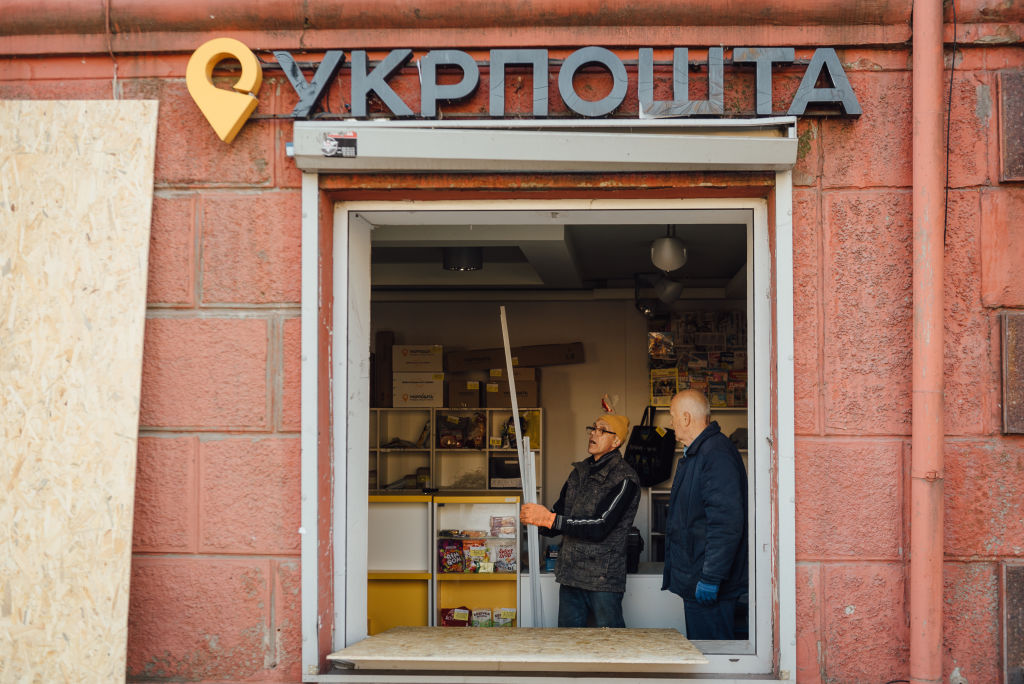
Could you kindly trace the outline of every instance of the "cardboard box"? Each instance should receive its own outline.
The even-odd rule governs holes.
[[[392,372],[441,372],[444,368],[444,360],[443,347],[439,345],[393,345],[392,350]]]
[[[512,376],[516,382],[537,380],[539,372],[535,367],[513,367],[513,371]],[[507,382],[507,378],[508,374],[505,368],[491,368],[488,373],[491,382]]]
[[[392,375],[393,407],[443,407],[444,401],[444,373],[416,372],[397,372]]]
[[[452,379],[449,380],[448,395],[448,401],[446,405],[449,408],[481,408],[483,404],[482,399],[482,383],[478,380],[470,380],[466,379],[459,381]]]
[[[495,383],[486,383],[484,395],[486,408],[511,408],[511,393],[507,382]],[[516,383],[516,392],[519,409],[528,408],[535,408],[539,406],[539,385],[537,381],[524,381]]]
[[[553,365],[578,364],[585,361],[582,341],[565,344],[537,345],[511,348],[513,365],[519,367],[531,367]],[[502,368],[505,366],[505,357],[503,348],[476,350],[460,350],[450,351],[445,354],[445,368],[450,371]]]
[[[492,489],[522,489],[522,481],[517,456],[490,456],[488,467],[488,487]]]

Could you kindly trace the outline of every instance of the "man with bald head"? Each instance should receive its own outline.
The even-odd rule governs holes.
[[[684,390],[673,397],[670,409],[676,440],[684,446],[684,454],[677,464],[667,516],[665,559],[662,590],[668,589],[683,598],[687,637],[692,640],[735,639],[735,608],[738,598],[746,594],[748,589],[747,476],[737,447],[721,432],[718,422],[710,421],[710,408],[706,396],[694,390]]]

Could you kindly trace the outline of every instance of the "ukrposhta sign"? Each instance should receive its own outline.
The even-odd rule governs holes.
[[[575,51],[561,63],[557,80],[559,95],[570,110],[584,117],[600,117],[613,113],[626,97],[628,83],[626,66],[616,54],[604,47],[590,46]],[[675,48],[673,58],[673,100],[656,102],[653,97],[654,87],[653,48],[640,48],[638,66],[640,118],[709,116],[724,115],[724,49],[709,48],[707,100],[689,100],[689,48]],[[472,94],[480,84],[480,67],[467,52],[456,50],[430,50],[419,62],[421,98],[420,117],[436,118],[438,102],[459,100]],[[834,48],[818,48],[815,52],[786,114],[802,116],[809,105],[836,105],[845,116],[858,116],[862,111]],[[369,94],[374,93],[396,117],[412,117],[417,115],[389,86],[387,80],[412,58],[412,49],[394,49],[384,59],[369,69],[366,51],[351,51],[351,115],[356,118],[366,118]],[[543,117],[548,115],[548,51],[544,49],[503,49],[490,51],[489,116],[504,117],[505,68],[514,64],[533,68],[533,116]],[[311,82],[307,82],[289,52],[275,50],[274,54],[300,99],[292,114],[298,118],[307,117],[344,61],[343,51],[327,51]],[[758,116],[771,115],[772,90],[771,73],[772,65],[794,62],[794,48],[735,48],[732,62],[756,64],[756,105]],[[612,75],[612,89],[603,99],[592,101],[581,98],[573,89],[573,78],[579,69],[592,64],[600,65]],[[438,68],[452,66],[461,68],[462,78],[458,83],[438,84]],[[829,88],[815,87],[823,74],[833,85]]]
[[[416,62],[420,86],[420,112],[414,112],[389,84],[389,79],[412,59],[412,49],[392,49],[382,60],[371,65],[366,50],[349,51],[350,109],[346,116],[367,119],[369,98],[374,95],[394,117],[437,118],[439,103],[461,100],[473,94],[481,84],[480,65],[468,52],[451,49],[430,50]],[[643,119],[725,116],[725,50],[719,46],[707,50],[707,99],[691,100],[689,94],[689,48],[673,48],[672,100],[655,100],[654,48],[639,48],[637,55],[638,116]],[[558,65],[557,86],[560,98],[572,113],[589,118],[613,115],[628,95],[627,67],[618,55],[605,47],[589,46],[574,51]],[[803,117],[811,106],[827,108],[842,116],[860,116],[861,108],[834,48],[816,48],[785,114]],[[222,93],[223,107],[229,107],[231,97],[240,100],[230,111],[249,109],[238,124],[226,127],[232,139],[252,109],[251,104],[260,85],[257,79],[233,85],[238,94],[214,88],[211,81],[214,68],[222,59],[235,58],[245,66],[257,61],[250,49],[235,39],[217,38],[201,46],[190,59],[187,75],[188,89],[209,119],[211,106],[204,100],[211,88]],[[525,67],[532,71],[532,116],[539,118],[549,116],[549,50],[524,48],[489,50],[488,116],[495,118],[505,117],[506,69],[511,66]],[[290,51],[274,51],[275,58],[299,99],[290,116],[296,119],[309,118],[345,63],[345,51],[328,49],[308,80]],[[796,61],[793,47],[734,47],[731,64],[754,64],[757,117],[772,115],[772,67]],[[582,69],[593,65],[608,72],[613,82],[609,93],[598,100],[586,100],[575,91],[574,76]],[[455,83],[439,83],[440,70],[458,70],[462,77]]]

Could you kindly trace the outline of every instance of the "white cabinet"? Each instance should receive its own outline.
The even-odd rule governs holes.
[[[685,635],[685,621],[683,601],[680,597],[667,591],[661,591],[662,576],[659,569],[652,564],[642,564],[640,573],[628,574],[623,599],[623,616],[627,628],[669,628],[677,630]],[[530,581],[523,581],[521,587],[522,623],[548,628],[557,626],[559,587],[552,573],[542,573],[539,581],[542,600],[543,622],[533,622]]]
[[[426,626],[432,623],[431,586],[433,550],[432,497],[424,495],[414,496],[370,496],[368,504],[368,539],[367,616],[368,634],[373,635],[396,626]]]
[[[520,496],[482,496],[376,495],[369,497],[367,603],[368,634],[373,635],[397,626],[434,626],[442,624],[442,616],[456,609],[466,609],[470,620],[487,612],[491,623],[504,621],[510,627],[519,625],[519,604],[521,541],[519,514]]]

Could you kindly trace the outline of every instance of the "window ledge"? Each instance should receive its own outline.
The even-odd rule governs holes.
[[[366,639],[327,656],[335,665],[360,670],[428,670],[489,672],[642,673],[684,673],[688,666],[708,664],[707,658],[679,632],[673,629],[645,628],[616,630],[604,628],[564,629],[552,628],[492,628],[398,627]]]

